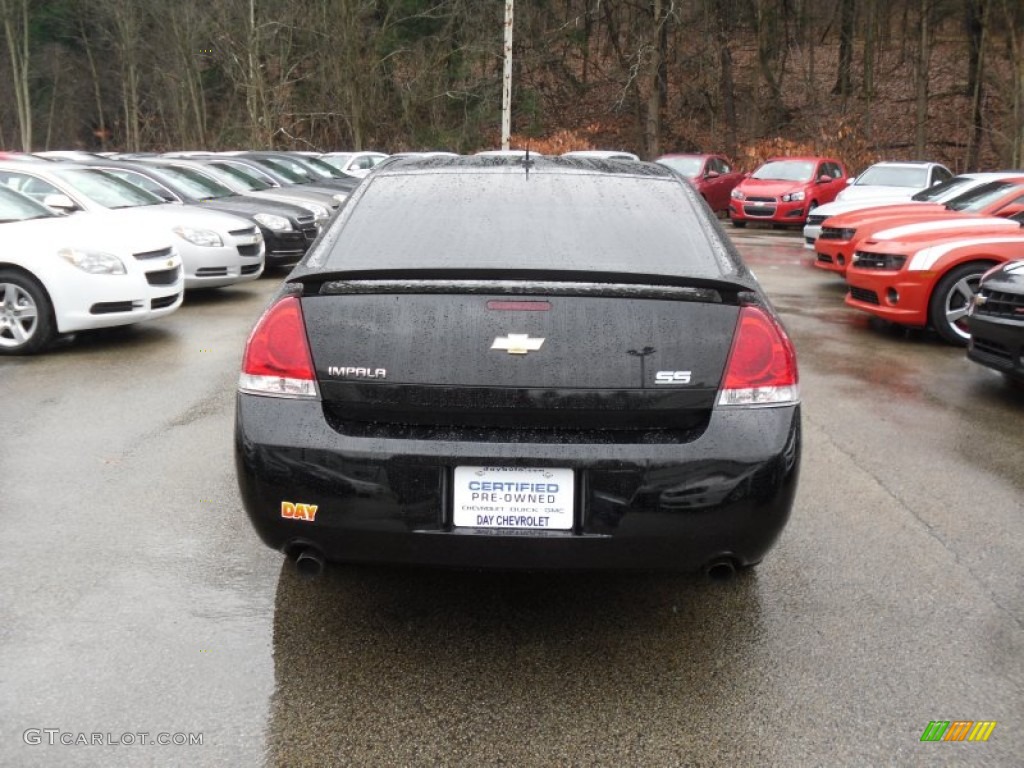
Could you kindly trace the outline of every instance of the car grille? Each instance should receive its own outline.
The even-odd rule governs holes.
[[[757,217],[769,217],[774,216],[776,210],[774,206],[767,206],[745,205],[744,204],[743,211],[746,216]]]
[[[247,275],[257,273],[260,269],[260,264],[253,264],[251,265],[243,265],[240,269],[240,275]]]
[[[196,277],[205,277],[228,276],[228,267],[206,267],[197,269],[195,273]]]
[[[823,226],[819,234],[819,239],[824,240],[849,240],[853,238],[856,230],[847,228],[843,228],[827,227]]]
[[[775,197],[759,197],[751,196],[746,198],[746,201],[750,203],[767,203],[775,205],[777,201]]]
[[[854,286],[850,286],[850,294],[853,299],[866,303],[876,305],[880,304],[877,293],[874,291]]]
[[[170,258],[173,254],[173,248],[166,248],[152,251],[133,253],[134,259],[141,260],[163,259]]]
[[[238,245],[237,249],[240,255],[244,257],[255,257],[259,256],[261,248],[259,243],[253,243],[255,244],[243,245]]]
[[[984,289],[980,292],[980,296],[985,302],[975,306],[974,314],[999,317],[1010,317],[1024,321],[1024,294],[1015,294]]]
[[[989,339],[973,336],[971,342],[973,350],[995,359],[1013,364],[1013,356],[1009,348],[1004,345]]]
[[[142,308],[142,302],[124,301],[118,302],[102,302],[94,304],[90,307],[90,314],[97,315],[119,313],[130,312],[137,308]]]
[[[889,270],[896,271],[902,268],[906,261],[906,257],[902,255],[875,253],[859,251],[855,254],[854,262],[857,268],[864,269],[868,269]]]
[[[301,231],[307,243],[311,243],[315,240],[319,233],[318,228],[314,225],[302,225]]]
[[[151,301],[151,309],[155,310],[165,308],[171,306],[177,302],[181,294],[175,294],[169,296],[156,298]]]
[[[177,281],[181,270],[179,265],[169,269],[152,271],[146,273],[146,277],[149,284],[154,286],[171,285]]]
[[[816,226],[821,225],[826,218],[828,218],[826,215],[810,214],[807,219],[807,226]]]
[[[831,264],[835,262],[833,262],[833,258],[829,255],[821,253],[817,253],[816,256],[818,262]]]
[[[235,236],[251,236],[257,234],[258,230],[255,226],[249,228],[233,230],[229,231],[229,234]]]

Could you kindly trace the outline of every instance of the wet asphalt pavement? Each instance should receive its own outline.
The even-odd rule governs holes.
[[[957,765],[1020,766],[1024,760],[1024,394],[929,335],[879,329],[842,304],[842,281],[813,270],[796,234],[750,228],[735,239],[783,315],[800,354],[805,438],[801,484],[791,523],[763,565],[724,584],[673,574],[509,574],[336,567],[319,581],[301,581],[280,556],[259,544],[239,506],[231,453],[234,384],[245,335],[279,280],[271,279],[190,298],[176,315],[143,327],[86,335],[42,357],[0,361],[0,580],[0,766],[396,765],[535,766]],[[987,743],[920,743],[920,735],[931,720],[990,720],[998,723]],[[160,734],[202,734],[202,745],[149,745]],[[95,738],[126,744],[60,744]]]

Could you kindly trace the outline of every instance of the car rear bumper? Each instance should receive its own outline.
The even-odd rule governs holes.
[[[741,565],[757,563],[776,541],[790,514],[796,487],[800,454],[799,406],[756,409],[716,409],[704,434],[689,443],[634,444],[508,443],[361,438],[342,435],[326,423],[321,403],[238,394],[235,439],[236,467],[243,503],[257,533],[268,546],[285,552],[313,546],[329,560],[511,569],[697,569],[723,556]],[[575,521],[572,531],[505,530],[453,527],[451,491],[454,466],[568,467],[575,471]],[[284,518],[285,503],[317,507],[313,521]]]
[[[986,366],[1024,380],[1024,320],[988,317],[975,314],[969,317],[971,338],[968,348],[968,357],[972,360]]]

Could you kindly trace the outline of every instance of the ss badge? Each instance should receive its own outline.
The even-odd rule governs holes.
[[[691,371],[657,371],[655,375],[655,384],[689,384],[691,380]]]

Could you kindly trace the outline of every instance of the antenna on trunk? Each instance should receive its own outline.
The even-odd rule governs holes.
[[[529,173],[530,168],[534,165],[534,161],[530,157],[530,150],[528,143],[523,157],[522,164],[525,170],[527,177]]]

